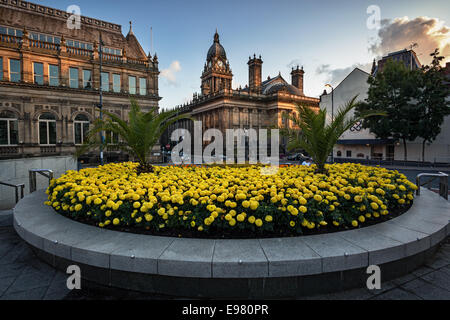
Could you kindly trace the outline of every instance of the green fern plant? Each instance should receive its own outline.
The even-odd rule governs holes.
[[[288,150],[302,149],[309,153],[317,167],[317,173],[326,174],[325,164],[334,147],[341,136],[358,122],[370,116],[381,116],[386,115],[384,112],[378,111],[363,113],[358,116],[348,117],[349,113],[360,103],[356,102],[358,96],[356,96],[337,111],[336,116],[327,124],[327,109],[321,109],[317,112],[309,106],[303,105],[297,105],[298,114],[290,115],[285,115],[285,117],[292,121],[298,129],[288,128],[281,128],[281,134],[288,138]]]
[[[101,141],[99,136],[101,132],[109,132],[117,135],[120,142],[117,147],[135,157],[139,163],[138,173],[154,171],[149,162],[150,157],[153,147],[159,142],[160,138],[164,132],[171,124],[181,119],[191,118],[186,115],[180,115],[176,116],[177,110],[166,111],[159,113],[157,108],[153,108],[147,112],[142,111],[135,99],[131,99],[130,111],[128,115],[130,121],[126,122],[118,116],[112,113],[104,111],[105,119],[98,119],[94,122],[93,127],[88,133],[85,143],[76,150],[75,157],[79,157],[89,151],[98,149],[102,146],[107,147],[106,141]]]

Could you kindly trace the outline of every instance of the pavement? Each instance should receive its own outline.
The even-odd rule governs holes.
[[[0,211],[0,300],[152,300],[181,299],[183,297],[170,297],[110,288],[83,281],[81,290],[68,290],[66,284],[68,275],[55,269],[38,259],[32,250],[16,233],[12,225],[12,210]],[[450,237],[444,241],[436,255],[432,258],[421,268],[403,277],[382,283],[382,290],[370,291],[366,288],[356,289],[335,293],[311,296],[300,298],[306,300],[450,300]]]

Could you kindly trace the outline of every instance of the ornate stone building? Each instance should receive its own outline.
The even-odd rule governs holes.
[[[5,0],[0,2],[0,158],[73,154],[76,145],[82,144],[89,126],[99,115],[99,91],[103,91],[103,110],[116,113],[126,120],[131,97],[135,98],[142,108],[147,109],[158,106],[160,99],[158,92],[158,79],[159,73],[157,56],[146,55],[134,34],[131,27],[126,37],[122,33],[121,25],[81,16],[79,29],[70,29],[67,22],[71,15],[63,10],[55,9],[20,0]],[[100,75],[99,42],[100,34],[103,42],[102,71]],[[106,136],[112,145],[108,151],[113,152],[118,149],[113,146],[117,141],[117,137]]]
[[[220,129],[225,137],[226,129],[268,129],[277,126],[292,127],[292,123],[285,121],[283,115],[296,112],[296,104],[305,104],[318,109],[320,100],[305,95],[303,90],[304,74],[303,68],[292,69],[292,80],[289,84],[280,74],[275,77],[262,81],[262,68],[263,62],[260,56],[249,57],[249,81],[245,88],[232,89],[233,74],[224,48],[220,42],[219,35],[216,30],[213,43],[208,51],[205,64],[201,78],[201,94],[194,94],[191,103],[176,107],[180,113],[187,113],[197,121],[202,121],[203,132],[211,128]],[[193,131],[192,120],[183,120],[169,127],[168,134],[178,128],[184,128]],[[280,148],[280,152],[286,152],[286,142],[283,138]],[[169,136],[167,133],[163,141],[164,145],[168,143]]]

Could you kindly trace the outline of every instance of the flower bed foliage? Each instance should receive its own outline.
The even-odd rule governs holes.
[[[47,191],[48,197],[47,205],[51,206],[59,213],[76,220],[118,230],[139,230],[155,234],[163,234],[168,231],[182,235],[184,231],[197,236],[214,236],[251,234],[257,237],[265,234],[298,235],[311,230],[324,229],[355,228],[382,220],[386,216],[407,210],[414,198],[415,185],[400,173],[382,168],[364,166],[357,164],[343,164],[327,165],[328,175],[314,174],[315,167],[293,166],[283,167],[274,175],[262,175],[260,166],[234,167],[154,167],[154,173],[136,174],[137,163],[130,163],[110,164],[101,167],[68,172],[60,178],[52,181]]]

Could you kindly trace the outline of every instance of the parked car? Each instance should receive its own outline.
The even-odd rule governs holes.
[[[298,161],[302,162],[309,159],[309,157],[302,153],[298,153],[291,155],[287,157],[287,160],[292,161]]]

